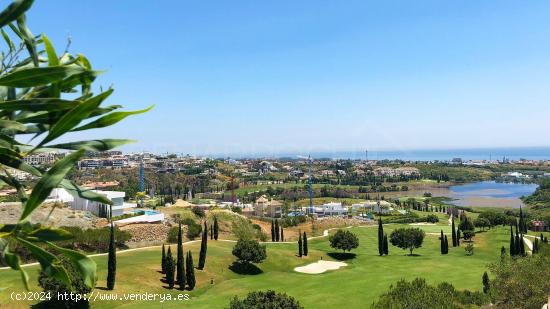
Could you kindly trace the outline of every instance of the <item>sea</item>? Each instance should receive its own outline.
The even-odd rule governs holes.
[[[314,159],[328,159],[375,160],[392,160],[415,161],[450,161],[454,158],[461,158],[463,161],[476,160],[500,161],[504,159],[511,160],[550,160],[550,147],[515,147],[513,148],[482,148],[458,149],[390,150],[372,150],[350,151],[323,151],[301,152],[254,153],[228,154],[220,154],[213,156],[219,158],[225,158],[229,157],[234,159],[251,158],[272,158],[270,159],[283,158],[296,159],[310,156]]]

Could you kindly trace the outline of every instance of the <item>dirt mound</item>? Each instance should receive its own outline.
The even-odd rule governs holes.
[[[72,210],[63,204],[56,204],[52,212],[53,203],[47,203],[39,207],[31,214],[31,223],[40,223],[44,225],[57,227],[64,226],[76,226],[85,229],[91,228],[95,226],[96,217],[89,212]],[[20,217],[22,208],[21,204],[17,202],[11,203],[0,203],[0,224],[16,224]]]

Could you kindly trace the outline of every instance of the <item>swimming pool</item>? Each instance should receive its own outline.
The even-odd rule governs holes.
[[[138,209],[130,211],[133,213],[141,213],[143,215],[156,215],[161,213],[156,211],[150,210],[141,210]]]

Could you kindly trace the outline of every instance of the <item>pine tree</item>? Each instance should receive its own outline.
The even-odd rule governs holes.
[[[383,243],[384,254],[387,256],[389,253],[388,239],[387,234],[384,234],[384,238]]]
[[[302,242],[303,244],[303,255],[306,256],[308,255],[308,242],[306,234],[306,232],[303,232]]]
[[[442,230],[441,229],[440,236],[440,250],[441,254],[445,254],[445,240],[444,235]]]
[[[483,293],[488,294],[490,287],[490,281],[487,272],[484,272],[483,277],[482,275],[483,292]]]
[[[459,244],[457,244],[457,240],[455,228],[454,215],[450,215],[452,216],[452,239],[453,247],[455,247]]]
[[[298,256],[301,257],[302,257],[302,238],[301,233],[299,233],[298,248]]]
[[[278,220],[275,220],[275,241],[278,242],[279,242],[280,236],[279,228],[279,224]]]
[[[275,242],[275,232],[274,221],[272,218],[271,225],[271,236],[272,242]]]
[[[383,226],[381,218],[379,218],[378,223],[378,250],[379,256],[382,256],[384,253],[383,247],[384,245],[383,240],[384,234],[383,230]]]
[[[163,242],[162,249],[161,267],[161,271],[163,275],[164,274],[166,273],[166,257],[165,246]]]
[[[214,232],[213,230],[214,234],[214,239],[217,240],[218,240],[218,236],[219,230],[217,217],[214,217],[214,228],[213,226]]]
[[[182,232],[182,227],[180,222],[179,226],[178,235],[177,251],[176,272],[176,281],[179,285],[181,290],[185,288],[185,276],[183,251]]]
[[[517,252],[516,251],[515,239],[513,231],[512,225],[510,225],[510,249],[509,247],[510,256],[516,256]]]
[[[167,252],[166,261],[166,282],[167,282],[170,289],[174,288],[174,273],[175,269],[174,260],[172,256],[171,249],[170,245]]]
[[[460,246],[460,243],[461,233],[459,228],[457,228],[456,238],[457,246]]]
[[[108,253],[108,266],[107,285],[107,289],[109,290],[113,290],[115,285],[116,271],[116,253],[115,238],[114,236],[115,232],[113,224],[111,220],[110,237]]]
[[[188,251],[187,255],[186,264],[186,276],[188,287],[189,290],[193,290],[195,286],[196,283],[195,278],[194,268],[192,255],[191,251]]]
[[[284,241],[284,236],[283,227],[281,224],[280,231],[280,238],[283,243]]]
[[[206,258],[207,248],[207,241],[208,237],[207,230],[208,232],[206,221],[204,223],[204,227],[201,240],[201,245],[199,258],[198,269],[200,270],[204,269],[205,262]]]

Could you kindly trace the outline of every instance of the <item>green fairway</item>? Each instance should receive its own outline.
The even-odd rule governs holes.
[[[350,308],[363,308],[371,303],[393,283],[402,278],[409,279],[422,276],[432,283],[447,281],[459,289],[481,290],[481,277],[488,263],[498,261],[501,246],[508,247],[509,229],[499,228],[478,234],[475,238],[475,254],[467,257],[463,247],[450,249],[449,255],[441,256],[437,234],[442,227],[449,237],[449,229],[442,226],[416,226],[427,231],[423,247],[414,251],[417,256],[407,256],[408,251],[391,246],[389,256],[381,257],[377,254],[376,227],[357,227],[350,229],[360,237],[360,247],[354,251],[356,258],[344,261],[350,265],[340,269],[317,275],[310,275],[293,272],[294,267],[311,263],[320,259],[335,260],[328,254],[332,252],[327,237],[309,240],[310,255],[306,258],[296,258],[296,244],[267,243],[268,260],[258,265],[262,273],[255,275],[236,274],[227,267],[235,260],[230,251],[235,243],[209,240],[206,267],[204,271],[196,270],[197,288],[189,294],[192,299],[182,304],[192,308],[222,308],[227,306],[232,295],[245,295],[248,291],[270,289],[285,292],[295,297],[307,308],[337,308],[343,304]],[[118,254],[116,293],[170,293],[174,295],[187,292],[165,289],[160,281],[160,248],[152,248]],[[0,304],[6,304],[12,291],[24,291],[18,273],[10,270],[0,270],[0,286],[8,288],[0,294]],[[126,307],[138,308],[161,307],[158,302],[142,301],[126,302],[105,301],[92,303],[92,307],[99,305],[103,308]],[[106,256],[94,257],[98,264],[98,287],[104,287],[106,274]],[[38,266],[26,267],[35,291],[40,289],[35,285]],[[185,250],[191,249],[197,260],[199,243],[184,245]],[[173,301],[161,304],[165,308],[181,306],[180,302]],[[405,225],[385,225],[385,231],[389,234],[391,230]],[[15,307],[27,307],[28,303],[11,303]],[[108,293],[97,288],[97,292]]]

